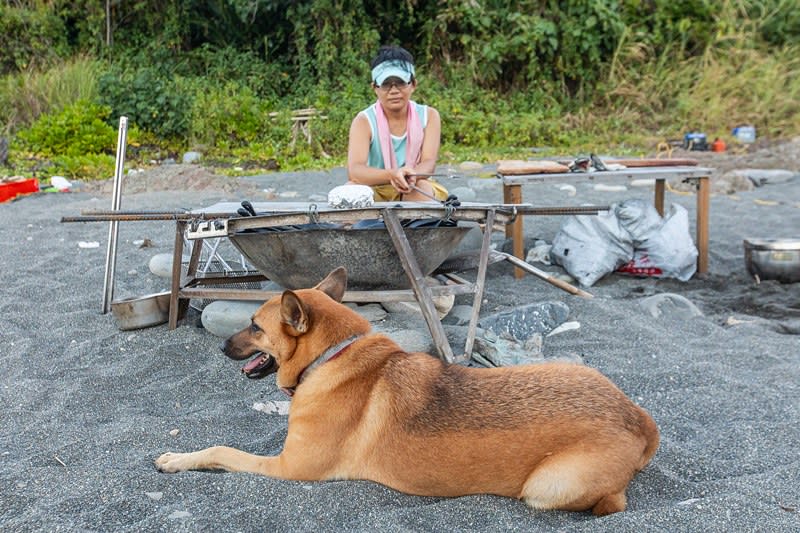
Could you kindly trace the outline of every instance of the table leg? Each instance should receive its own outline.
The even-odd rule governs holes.
[[[708,177],[703,177],[698,180],[696,223],[697,225],[697,240],[698,254],[697,273],[702,274],[708,272],[709,262],[708,256],[709,238],[709,222],[710,200],[710,182]]]
[[[664,208],[665,186],[665,179],[656,179],[655,188],[655,195],[654,204],[657,211],[663,219],[664,213]]]
[[[511,224],[506,225],[506,238],[512,238],[513,246],[513,255],[523,260],[525,259],[524,254],[524,238],[523,217],[519,214]],[[504,204],[522,204],[522,189],[521,185],[503,185]],[[514,274],[517,279],[521,278],[525,275],[525,271],[515,266]]]

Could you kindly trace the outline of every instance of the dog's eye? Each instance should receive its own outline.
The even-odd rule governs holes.
[[[251,332],[256,333],[263,331],[260,328],[255,322],[251,323],[250,328]]]

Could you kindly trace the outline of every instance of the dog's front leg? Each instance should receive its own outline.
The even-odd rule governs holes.
[[[224,470],[234,472],[247,472],[276,477],[285,477],[281,472],[280,457],[254,455],[237,449],[225,446],[217,446],[198,451],[187,453],[179,453],[167,452],[160,456],[154,463],[160,472],[171,473],[193,470]]]

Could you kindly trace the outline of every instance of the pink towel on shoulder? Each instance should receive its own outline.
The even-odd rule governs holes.
[[[406,166],[416,166],[419,162],[424,134],[421,122],[413,102],[409,101],[406,131],[407,136],[406,143]],[[398,168],[398,166],[392,144],[391,135],[387,118],[379,102],[376,102],[376,112],[378,135],[385,168],[390,169]]]

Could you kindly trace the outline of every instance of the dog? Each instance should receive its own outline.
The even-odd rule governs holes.
[[[253,359],[241,369],[248,377],[261,378],[277,371],[276,384],[292,398],[284,447],[279,456],[259,456],[221,445],[190,453],[164,453],[155,462],[159,471],[171,473],[190,470],[220,470],[255,473],[277,478],[297,480],[369,479],[408,494],[447,497],[484,493],[519,498],[535,509],[589,511],[601,516],[625,510],[627,486],[637,472],[644,469],[656,452],[660,436],[654,420],[598,371],[578,364],[561,362],[488,369],[448,364],[426,353],[407,353],[386,335],[371,333],[369,321],[341,303],[346,287],[346,271],[339,267],[312,289],[288,290],[264,303],[253,315],[250,326],[226,340],[220,349],[233,360]]]

